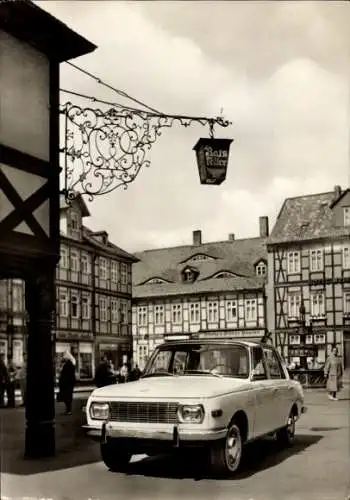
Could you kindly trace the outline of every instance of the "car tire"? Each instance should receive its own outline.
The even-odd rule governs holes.
[[[234,421],[229,427],[227,431],[226,438],[215,443],[211,446],[209,451],[210,461],[209,460],[210,473],[219,476],[226,476],[234,474],[240,468],[243,451],[243,443],[241,431],[238,425]]]
[[[104,463],[108,469],[114,472],[124,472],[129,464],[132,454],[118,445],[117,440],[110,439],[106,439],[105,442],[101,442],[100,446],[101,456]]]
[[[296,414],[292,411],[291,411],[288,418],[288,424],[284,427],[278,430],[276,434],[277,440],[279,444],[283,447],[289,447],[293,445],[295,441]]]

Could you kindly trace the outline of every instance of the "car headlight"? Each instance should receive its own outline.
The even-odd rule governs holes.
[[[203,406],[199,404],[194,405],[180,405],[177,412],[179,423],[202,423],[204,419],[205,414]]]
[[[109,404],[107,403],[97,403],[93,402],[90,407],[89,412],[90,410],[90,415],[92,419],[101,420],[107,420],[109,417]]]

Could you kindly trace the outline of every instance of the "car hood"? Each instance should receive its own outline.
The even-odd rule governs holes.
[[[111,385],[101,388],[95,390],[91,396],[104,399],[136,398],[143,399],[151,398],[162,399],[187,398],[194,399],[212,397],[231,392],[238,392],[246,389],[250,386],[250,382],[246,379],[240,379],[209,376],[186,376],[154,377],[141,379],[135,382]]]

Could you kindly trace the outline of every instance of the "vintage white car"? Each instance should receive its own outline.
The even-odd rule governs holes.
[[[87,433],[99,438],[102,458],[107,467],[114,471],[124,471],[133,454],[152,455],[184,449],[188,447],[206,449],[211,471],[217,475],[234,473],[241,463],[243,447],[248,442],[273,433],[283,445],[291,445],[295,437],[295,422],[305,410],[303,390],[299,382],[290,379],[286,366],[276,349],[268,345],[241,341],[187,340],[169,342],[157,347],[148,362],[142,376],[138,381],[108,386],[94,390],[88,400],[86,408]]]

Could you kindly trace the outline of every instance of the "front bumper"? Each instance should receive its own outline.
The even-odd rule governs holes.
[[[148,425],[138,425],[137,428],[126,425],[122,426],[113,425],[113,423],[107,422],[105,425],[105,436],[111,438],[122,438],[158,441],[165,441],[172,442],[175,444],[183,441],[200,442],[213,441],[223,439],[226,435],[226,429],[206,429],[200,430],[196,429],[182,428],[176,425],[162,429],[152,428]]]

